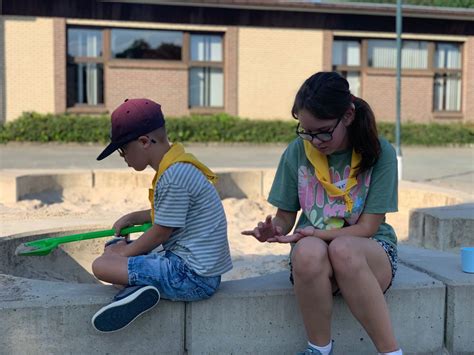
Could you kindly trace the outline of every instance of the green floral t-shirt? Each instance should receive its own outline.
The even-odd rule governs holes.
[[[287,148],[281,158],[268,200],[273,205],[283,210],[296,212],[302,210],[301,216],[297,223],[296,228],[304,227],[311,225],[319,229],[326,229],[339,228],[344,224],[352,225],[356,223],[362,213],[379,214],[398,211],[398,194],[397,163],[395,149],[384,139],[380,139],[381,153],[377,162],[371,169],[357,176],[357,185],[350,190],[350,195],[354,203],[352,211],[348,213],[342,197],[330,197],[316,178],[314,168],[306,156],[302,139],[296,138]],[[327,156],[331,182],[337,186],[343,187],[348,179],[351,161],[352,149],[340,151]],[[379,240],[384,240],[396,246],[397,239],[393,228],[384,221],[373,238]]]

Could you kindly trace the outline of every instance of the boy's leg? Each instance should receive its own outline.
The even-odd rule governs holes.
[[[158,289],[153,286],[134,286],[123,289],[114,299],[114,302],[100,309],[92,318],[92,323],[95,329],[102,332],[110,332],[119,330],[125,327],[140,315],[154,307],[158,303],[160,296]],[[128,285],[128,258],[115,253],[106,251],[102,256],[95,260],[92,266],[94,274],[96,277],[103,281],[115,284]]]
[[[100,309],[92,318],[92,324],[96,330],[103,332],[113,332],[124,328],[142,314],[154,307],[160,301],[160,295],[158,290],[153,286],[132,286],[122,291],[114,298],[114,302]]]
[[[308,338],[311,343],[320,346],[326,346],[331,340],[331,319],[333,303],[333,298],[332,291],[334,287],[331,280],[333,273],[330,263],[327,250],[329,246],[319,238],[307,237],[299,240],[292,253],[292,269],[294,281],[294,287],[296,296],[303,319]]]
[[[93,262],[92,266],[92,270],[95,276],[99,279],[106,282],[114,284],[124,285],[128,285],[128,258],[114,253],[105,253],[99,257]]]
[[[374,240],[366,238],[354,237],[338,237],[329,244],[329,256],[336,280],[343,296],[351,311],[367,332],[379,352],[390,352],[398,349],[394,335],[388,309],[383,292],[390,284],[392,277],[391,264],[384,249]]]

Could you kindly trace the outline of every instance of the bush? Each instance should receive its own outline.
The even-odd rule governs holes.
[[[253,120],[243,119],[225,114],[220,114],[209,116],[201,116],[195,115],[177,118],[168,118],[166,123],[170,140],[182,142],[237,142],[260,143],[287,143],[295,138],[296,121],[292,119],[284,120]],[[61,115],[44,115],[36,113],[24,113],[21,117],[0,127],[0,142],[4,143],[10,141],[59,142],[94,142],[105,143],[109,141],[110,123],[110,116],[82,116],[65,114]],[[474,144],[474,125],[460,124],[427,124],[407,123],[402,125],[401,137],[403,145],[424,145],[428,146],[458,144]],[[378,124],[379,133],[393,143],[395,139],[395,124],[382,122]]]

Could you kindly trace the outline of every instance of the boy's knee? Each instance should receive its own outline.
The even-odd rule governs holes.
[[[104,269],[104,260],[103,256],[101,256],[99,257],[93,261],[92,266],[92,271],[95,277],[101,279],[102,274]]]

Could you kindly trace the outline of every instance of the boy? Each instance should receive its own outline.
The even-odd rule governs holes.
[[[147,99],[128,99],[111,114],[111,142],[96,159],[101,160],[117,150],[129,166],[140,172],[150,165],[156,172],[149,195],[152,210],[138,211],[127,214],[118,219],[113,226],[117,233],[126,226],[151,222],[153,226],[133,242],[122,240],[106,246],[104,254],[94,261],[92,267],[95,276],[105,282],[127,286],[119,292],[112,303],[99,310],[92,318],[92,325],[100,332],[110,332],[124,328],[137,317],[155,306],[161,297],[175,301],[194,301],[209,298],[215,293],[220,283],[221,275],[232,268],[227,235],[227,224],[222,204],[216,190],[212,184],[218,177],[191,154],[185,153],[182,144],[170,144],[166,134],[164,118],[159,104]],[[164,250],[160,253],[149,253],[160,244]]]

